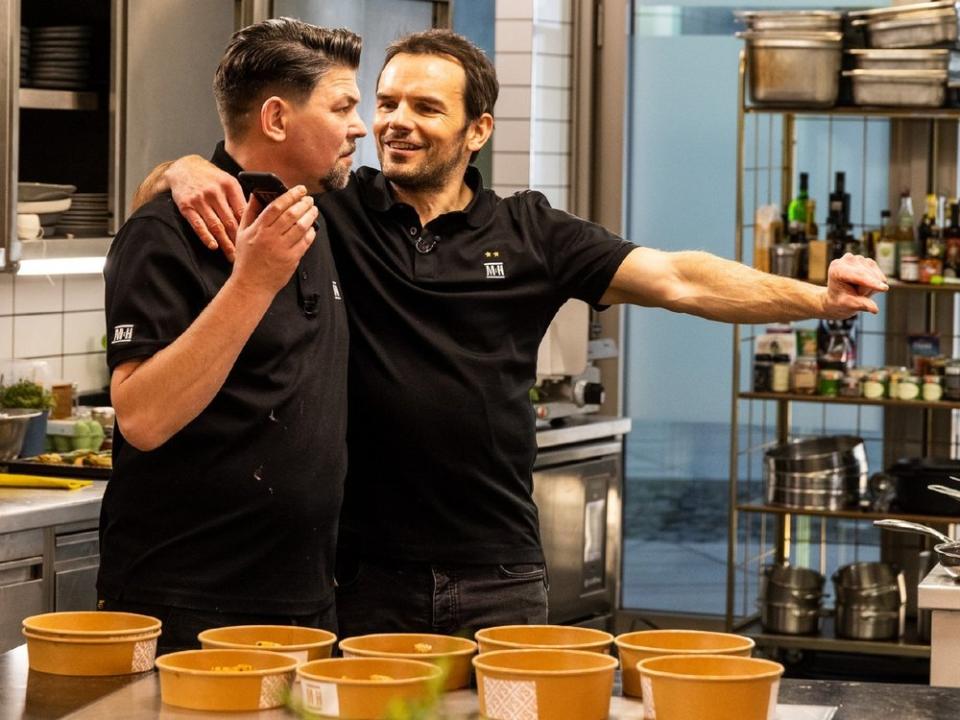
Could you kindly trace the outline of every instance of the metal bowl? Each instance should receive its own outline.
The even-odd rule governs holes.
[[[41,410],[23,409],[1,409],[0,414],[0,460],[8,460],[17,457],[20,453],[22,447],[27,426],[30,420],[41,415]]]
[[[863,440],[859,437],[847,435],[819,437],[795,441],[780,445],[765,453],[765,464],[770,471],[798,473],[832,470],[848,467],[857,467],[866,470],[867,464]]]

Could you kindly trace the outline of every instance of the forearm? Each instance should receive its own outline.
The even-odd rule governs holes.
[[[252,290],[231,278],[199,316],[177,340],[141,364],[129,375],[119,380],[115,371],[111,392],[119,426],[130,443],[142,450],[150,450],[162,444],[194,419],[206,408],[223,385],[238,356],[271,303],[273,296],[260,290]]]
[[[132,200],[131,214],[155,197],[161,193],[171,189],[164,175],[164,173],[174,161],[167,161],[155,167],[138,187]]]
[[[681,252],[671,254],[677,278],[676,291],[666,306],[670,309],[714,320],[743,323],[759,323],[796,320],[823,316],[827,289],[808,283],[758,271],[737,262],[728,260],[703,252]]]

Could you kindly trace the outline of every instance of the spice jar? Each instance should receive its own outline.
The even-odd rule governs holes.
[[[905,255],[901,257],[899,270],[900,270],[899,278],[904,281],[909,282],[917,282],[919,279],[919,258],[914,255]]]
[[[877,369],[868,373],[863,382],[863,397],[871,399],[881,399],[887,395],[887,388],[889,380],[889,373],[884,369]],[[958,388],[960,388],[960,364],[958,364]]]
[[[754,392],[770,392],[772,385],[772,366],[773,368],[772,356],[768,353],[757,353],[754,358],[753,377],[753,388]]]
[[[900,399],[899,392],[899,384],[903,378],[910,374],[906,367],[893,367],[888,369],[889,373],[888,388],[887,396],[892,399]]]
[[[816,359],[812,357],[799,357],[793,366],[791,385],[792,391],[799,394],[812,395],[817,392],[818,367]],[[958,387],[960,387],[960,363],[958,363]]]
[[[798,328],[796,332],[797,340],[797,354],[802,357],[806,357],[815,358],[818,352],[817,339],[817,328]]]
[[[824,369],[820,371],[818,389],[818,394],[827,397],[837,397],[839,393],[841,380],[843,376],[843,372],[839,370]]]
[[[943,395],[943,388],[941,375],[933,374],[923,375],[922,394],[923,401],[934,402],[941,400]]]
[[[898,396],[900,400],[911,401],[920,399],[921,387],[921,382],[920,377],[913,375],[907,375],[900,378],[898,386]]]
[[[960,400],[960,360],[950,360],[945,364],[944,373],[944,398],[948,400],[955,401]]]
[[[772,355],[771,390],[774,392],[785,393],[789,391],[790,385],[790,359],[789,355],[783,354]]]
[[[920,259],[918,272],[919,282],[929,284],[932,278],[942,274],[942,261],[937,258],[931,258],[929,257]]]

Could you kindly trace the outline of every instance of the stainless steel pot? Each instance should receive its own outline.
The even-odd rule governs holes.
[[[836,634],[840,637],[862,640],[889,640],[898,638],[903,634],[905,619],[905,611],[902,607],[898,610],[879,610],[869,606],[843,605],[838,603],[836,607],[835,624]]]
[[[838,510],[855,506],[866,496],[868,480],[866,453],[861,439],[853,436],[827,436],[782,444],[764,454],[764,477],[767,503],[794,508],[821,510]]]
[[[767,489],[767,500],[769,504],[789,508],[809,510],[825,510],[836,511],[848,508],[856,504],[856,502],[849,493],[842,491],[806,490],[794,490],[777,487],[776,485],[770,484]]]
[[[761,623],[764,629],[772,633],[797,635],[814,633],[819,632],[821,612],[820,608],[805,608],[789,603],[767,602],[760,602]]]
[[[806,568],[799,568],[783,565],[767,565],[761,577],[760,595],[759,599],[760,603],[790,604],[802,609],[820,608],[822,602],[824,578],[820,573]]]
[[[765,467],[774,472],[813,472],[855,467],[866,470],[867,464],[865,448],[861,438],[848,435],[825,436],[795,441],[779,445],[765,453]]]
[[[946,49],[852,49],[847,50],[847,54],[852,57],[857,69],[878,70],[947,70],[950,57],[950,51]]]
[[[897,567],[889,563],[875,562],[856,562],[844,566],[838,569],[832,577],[835,587],[854,588],[862,590],[881,587],[899,586],[902,574]]]
[[[825,107],[835,104],[839,89],[839,75],[842,61],[841,34],[836,32],[807,33],[787,32],[764,32],[748,31],[737,35],[746,40],[750,94],[752,101],[757,104],[795,105]]]
[[[898,610],[906,602],[906,585],[894,584],[893,585],[862,589],[839,586],[835,588],[837,604],[868,607],[887,610]]]

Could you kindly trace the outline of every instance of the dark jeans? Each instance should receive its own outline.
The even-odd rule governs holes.
[[[155,617],[162,622],[161,634],[158,640],[157,655],[201,647],[196,635],[210,628],[239,625],[289,625],[320,628],[337,633],[337,622],[334,604],[316,613],[304,615],[280,615],[233,613],[223,613],[213,610],[200,610],[171,606],[139,603],[120,600],[99,600],[97,609],[104,610],[138,613]]]
[[[472,637],[476,630],[492,626],[512,624],[543,624],[547,622],[547,579],[543,564],[481,565],[464,565],[454,566],[369,560],[341,552],[337,568],[336,605],[341,638],[371,633],[408,632],[451,634]]]

